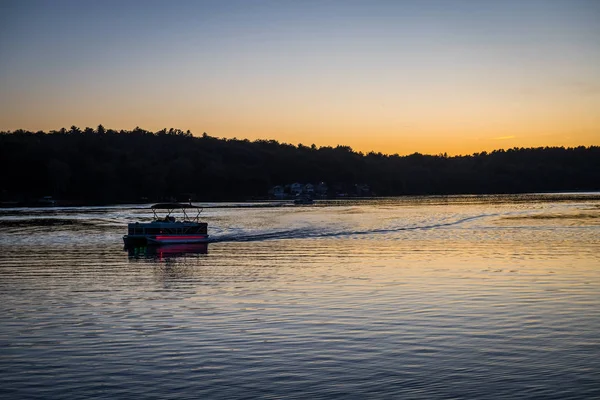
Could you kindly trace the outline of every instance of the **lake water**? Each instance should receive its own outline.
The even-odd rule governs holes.
[[[122,239],[127,223],[152,217],[142,206],[27,209],[0,209],[0,396],[5,399],[30,398],[174,398],[238,399],[267,398],[350,398],[473,399],[504,398],[583,399],[600,398],[600,194],[551,195],[424,197],[354,201],[320,201],[312,206],[294,206],[275,203],[206,204],[202,214],[213,240],[208,246],[184,246],[124,251]]]

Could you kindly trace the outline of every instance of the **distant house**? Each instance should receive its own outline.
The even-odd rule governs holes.
[[[319,197],[323,198],[327,196],[328,192],[328,185],[324,182],[320,182],[316,184],[309,183],[305,184],[296,182],[295,183],[275,186],[269,189],[269,197],[277,199],[282,199],[295,198],[301,196],[305,196],[311,198]]]
[[[320,196],[321,197],[325,197],[327,196],[328,188],[326,183],[325,182],[321,182],[316,185],[315,190],[316,195]]]
[[[315,192],[315,188],[313,184],[307,183],[309,184],[304,185],[303,190],[302,190],[304,194],[312,196]]]
[[[301,194],[303,191],[304,185],[301,184],[296,182],[290,185],[290,192],[293,196]]]
[[[276,185],[278,186],[275,186],[269,190],[269,194],[273,197],[277,199],[281,199],[285,198],[285,194],[284,187],[280,185]]]

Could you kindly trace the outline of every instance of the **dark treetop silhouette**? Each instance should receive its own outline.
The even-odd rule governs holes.
[[[71,203],[90,204],[168,200],[236,200],[267,197],[269,187],[292,182],[327,182],[330,187],[347,188],[357,183],[367,183],[373,192],[381,196],[436,194],[549,192],[554,191],[594,191],[600,189],[600,146],[568,148],[556,147],[534,148],[518,148],[458,156],[412,154],[407,156],[355,152],[348,146],[324,147],[285,144],[272,140],[256,140],[220,139],[204,134],[200,137],[175,129],[152,132],[137,128],[131,131],[115,131],[99,125],[97,129],[73,127],[47,133],[26,131],[0,132],[0,201],[28,202],[49,195]]]

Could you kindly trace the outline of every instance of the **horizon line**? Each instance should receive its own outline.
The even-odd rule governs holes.
[[[119,129],[107,128],[100,124],[95,128],[87,126],[83,128],[73,125],[68,129],[64,127],[47,131],[41,130],[34,131],[21,128],[13,130],[0,130],[0,134],[11,134],[26,133],[37,134],[41,133],[46,134],[56,134],[65,131],[64,133],[72,132],[73,128],[77,128],[78,132],[83,133],[90,130],[97,134],[100,126],[106,131],[113,131],[119,134],[124,133],[131,133],[138,130],[155,135],[162,133],[173,136],[184,135],[190,135],[194,138],[208,137],[220,140],[229,141],[245,141],[253,143],[262,141],[267,142],[275,142],[281,145],[292,146],[296,148],[305,147],[317,150],[331,148],[348,148],[351,152],[365,156],[372,154],[394,157],[394,156],[403,157],[414,155],[452,157],[459,157],[480,155],[512,150],[519,150],[553,148],[572,149],[582,147],[587,148],[596,147],[600,147],[600,143],[587,145],[582,144],[574,146],[560,146],[556,145],[552,146],[548,145],[544,146],[517,146],[497,148],[490,150],[483,150],[470,153],[464,153],[448,154],[447,152],[431,153],[422,153],[418,151],[403,154],[397,153],[385,153],[373,150],[365,151],[353,149],[350,145],[338,144],[334,146],[326,145],[320,146],[313,143],[308,145],[303,143],[294,144],[288,142],[284,142],[271,138],[259,138],[253,139],[233,137],[230,138],[226,137],[213,136],[206,132],[199,135],[195,134],[189,129],[185,130],[177,128],[164,128],[154,131],[142,128],[138,125],[134,128],[129,130],[125,129]],[[515,138],[517,136],[506,136],[502,137],[491,138],[494,140],[503,140]]]

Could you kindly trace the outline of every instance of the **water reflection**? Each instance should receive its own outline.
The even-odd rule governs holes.
[[[211,254],[207,244],[186,244],[122,249],[122,238],[127,222],[145,218],[145,211],[131,206],[115,207],[103,214],[94,208],[67,210],[54,214],[0,211],[0,398],[200,398],[221,399],[252,398],[536,398],[553,399],[600,398],[598,344],[600,297],[600,215],[600,197],[569,202],[563,199],[534,202],[531,196],[463,198],[386,199],[361,202],[320,203],[316,207],[209,208]]]
[[[125,247],[125,249],[128,253],[129,260],[163,261],[186,257],[191,257],[208,253],[208,243],[197,243],[195,244],[176,244],[156,246],[149,246]]]

